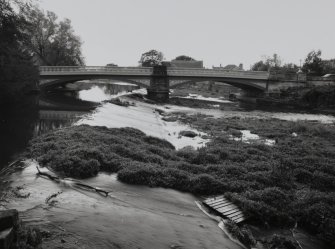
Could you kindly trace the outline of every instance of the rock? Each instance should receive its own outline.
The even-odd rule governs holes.
[[[155,111],[161,115],[165,115],[165,114],[164,110],[163,110],[156,108]]]
[[[192,138],[197,136],[198,134],[192,131],[184,130],[185,131],[181,131],[179,134],[179,135]]]
[[[171,117],[164,117],[161,119],[167,122],[176,122],[177,121],[177,117],[169,116]]]
[[[242,132],[241,131],[236,129],[230,128],[229,131],[233,136],[241,138],[239,137],[242,137]]]
[[[11,210],[6,210],[0,211],[0,231],[2,231],[9,228],[13,227],[17,227],[17,226],[19,222],[18,211],[14,209],[9,209]]]
[[[11,247],[14,237],[14,228],[12,227],[10,228],[8,228],[2,231],[0,231],[0,248],[3,249],[7,249]]]

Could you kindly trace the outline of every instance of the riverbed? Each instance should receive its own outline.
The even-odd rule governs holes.
[[[77,248],[242,248],[234,242],[218,227],[218,223],[210,219],[198,208],[195,202],[199,199],[192,195],[169,189],[155,188],[125,184],[118,181],[115,174],[100,173],[96,177],[85,179],[84,183],[110,191],[108,197],[74,187],[70,181],[59,184],[44,178],[36,176],[36,162],[28,160],[22,170],[17,170],[6,177],[12,189],[21,189],[23,196],[30,195],[26,198],[13,197],[5,204],[5,208],[15,208],[20,211],[22,220],[27,224],[38,225],[63,234],[57,240],[64,238],[63,246],[70,246]],[[48,108],[39,109],[39,118],[33,125],[35,135],[41,133],[66,126],[83,124],[112,127],[133,127],[141,130],[147,134],[166,139],[179,149],[185,146],[192,146],[198,148],[205,145],[208,140],[205,134],[177,121],[169,122],[163,120],[164,113],[182,112],[188,114],[204,114],[216,117],[233,117],[274,118],[288,120],[307,120],[325,123],[335,122],[335,116],[302,113],[268,112],[257,110],[244,110],[237,107],[224,110],[216,108],[210,109],[193,108],[170,105],[157,105],[128,98],[129,90],[111,94],[105,88],[94,87],[89,90],[85,90],[76,95],[84,101],[102,101],[121,96],[121,100],[135,103],[130,106],[120,106],[109,103],[103,103],[98,107],[92,110],[77,110],[73,108],[69,110],[53,109],[49,101]],[[190,130],[198,134],[195,138],[183,137],[178,133],[183,130]],[[46,202],[47,198],[56,193],[60,193],[53,200],[52,204]],[[222,101],[228,105],[237,105],[228,101]],[[45,244],[52,248],[52,241]]]

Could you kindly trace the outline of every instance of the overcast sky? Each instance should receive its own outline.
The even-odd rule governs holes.
[[[299,64],[300,59],[304,60],[308,52],[314,49],[321,49],[323,59],[335,58],[335,0],[167,0],[40,0],[40,6],[45,10],[50,10],[54,12],[61,18],[68,17],[71,21],[76,33],[83,39],[83,52],[87,65],[104,65],[108,63],[115,63],[121,66],[137,66],[141,54],[151,49],[156,49],[162,51],[166,59],[170,60],[179,55],[188,55],[199,60],[203,60],[205,66],[235,64],[243,63],[246,69],[265,55],[276,53],[286,62],[292,62]]]

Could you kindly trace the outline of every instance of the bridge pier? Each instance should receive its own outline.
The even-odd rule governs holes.
[[[148,98],[154,100],[158,102],[167,102],[169,98],[169,80],[167,72],[167,67],[165,66],[154,66],[153,68],[153,72],[151,76],[150,82],[150,86],[147,90],[148,94]]]

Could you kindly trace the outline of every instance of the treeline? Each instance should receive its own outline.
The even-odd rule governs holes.
[[[21,0],[7,1],[9,0],[0,0],[0,103],[14,102],[36,87],[38,83],[38,66],[43,65],[81,65],[85,63],[81,52],[81,42],[79,37],[75,35],[69,19],[59,21],[55,13],[49,11],[45,12],[38,7],[30,2],[21,2]]]
[[[322,53],[321,50],[314,50],[309,52],[306,57],[304,62],[301,68],[302,72],[306,73],[310,75],[321,76],[327,74],[331,74],[335,73],[335,58],[330,60],[323,60],[321,57]],[[273,56],[266,56],[261,60],[253,64],[251,68],[252,71],[265,71],[274,70],[279,71],[283,73],[288,73],[292,72],[296,73],[299,69],[299,66],[293,63],[287,63],[283,64],[281,59],[279,55],[273,53]]]

